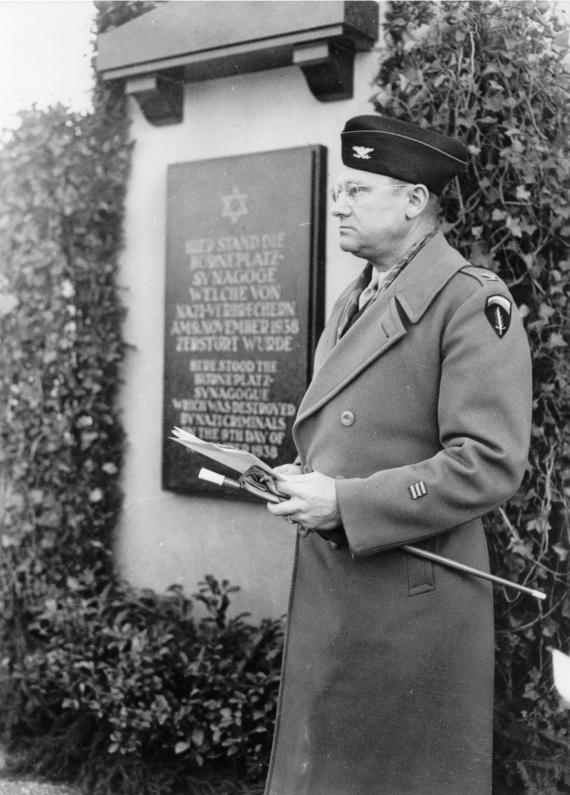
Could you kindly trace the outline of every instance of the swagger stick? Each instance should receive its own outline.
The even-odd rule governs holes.
[[[466,565],[459,562],[411,545],[405,545],[400,548],[410,554],[427,559],[431,561],[455,570],[490,581],[496,584],[511,588],[533,596],[535,599],[543,600],[547,598],[545,593],[505,579],[484,571]],[[233,488],[249,490],[246,485],[202,467],[197,477],[222,486],[228,486]],[[277,502],[280,500],[271,494],[261,496],[258,492],[251,492],[265,500]]]
[[[408,545],[404,545],[402,549],[412,554],[446,566],[453,569],[487,580],[500,585],[516,589],[532,596],[542,601],[547,598],[546,593],[513,582],[484,571],[471,567],[454,560],[449,559],[423,549]]]

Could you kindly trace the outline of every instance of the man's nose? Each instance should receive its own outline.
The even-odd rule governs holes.
[[[333,216],[337,217],[341,216],[341,217],[349,215],[352,209],[345,196],[343,192],[337,200],[333,202],[332,213]]]

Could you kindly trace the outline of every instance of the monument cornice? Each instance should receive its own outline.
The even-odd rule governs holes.
[[[295,65],[303,71],[311,91],[321,102],[352,98],[355,53],[373,48],[378,36],[379,14],[378,3],[367,0],[330,1],[290,0],[196,0],[192,2],[168,2],[139,17],[99,36],[97,68],[104,80],[124,80],[126,92],[137,99],[146,118],[154,124],[168,124],[182,121],[184,84]]]

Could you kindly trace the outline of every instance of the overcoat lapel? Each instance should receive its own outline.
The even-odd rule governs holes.
[[[336,395],[376,359],[383,355],[406,334],[406,328],[399,310],[401,308],[411,323],[417,323],[438,294],[457,271],[469,264],[458,252],[450,247],[442,234],[438,232],[424,247],[387,290],[372,304],[367,308],[359,319],[334,346],[332,342],[336,334],[336,329],[343,316],[342,306],[325,331],[331,350],[320,353],[324,358],[301,403],[295,423],[296,427]]]
[[[366,311],[356,324],[342,337],[329,353],[307,391],[299,409],[296,426],[340,391],[373,361],[399,340],[407,332],[399,315],[394,296],[387,301],[380,299]]]

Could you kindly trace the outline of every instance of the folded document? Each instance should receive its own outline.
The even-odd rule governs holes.
[[[202,455],[206,456],[235,471],[243,473],[253,467],[258,467],[268,475],[273,476],[272,469],[260,459],[249,452],[225,445],[207,442],[184,429],[173,427],[171,439]]]
[[[270,467],[251,453],[229,446],[206,442],[188,431],[175,427],[170,438],[190,449],[214,460],[223,465],[240,473],[240,478],[235,484],[251,494],[270,502],[279,502],[287,497],[279,492],[276,485],[276,477]],[[202,469],[199,477],[224,486],[224,477]]]

